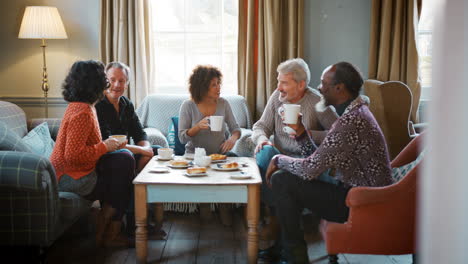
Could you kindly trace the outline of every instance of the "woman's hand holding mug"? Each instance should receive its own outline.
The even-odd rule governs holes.
[[[115,138],[109,138],[105,140],[104,143],[106,146],[108,152],[111,152],[116,150],[120,148],[121,144],[119,140]]]
[[[209,122],[209,117],[206,117],[204,118],[197,123],[197,127],[201,130],[205,130],[210,129]]]

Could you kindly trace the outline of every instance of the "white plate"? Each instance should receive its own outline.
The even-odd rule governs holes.
[[[207,176],[207,173],[193,173],[195,174],[184,173],[185,176],[190,177],[198,177]]]
[[[172,157],[168,159],[162,158],[158,155],[154,157],[156,158],[154,159],[161,161],[168,161],[174,159],[175,155],[172,155]]]
[[[189,167],[188,163],[187,165],[174,165],[168,164],[167,166],[171,168],[180,169],[188,168]]]
[[[188,160],[193,160],[194,158],[194,153],[185,153],[183,157],[184,158]]]
[[[226,168],[220,167],[223,165],[221,164],[214,164],[210,166],[212,167],[211,168],[215,170],[222,171],[232,171],[239,170],[239,167],[233,168]]]
[[[169,172],[169,168],[165,167],[162,167],[159,166],[155,167],[151,168],[150,167],[149,172],[160,173],[165,173]]]
[[[212,160],[211,163],[222,163],[227,162],[227,159],[222,159],[224,160]]]
[[[245,172],[236,172],[238,173],[234,173],[229,176],[231,177],[229,178],[238,180],[249,179],[253,177],[249,174]]]

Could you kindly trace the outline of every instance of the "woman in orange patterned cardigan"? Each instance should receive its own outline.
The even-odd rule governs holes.
[[[96,229],[96,242],[98,246],[118,246],[129,245],[128,239],[120,234],[121,220],[130,200],[132,181],[135,176],[135,162],[133,156],[125,151],[103,155],[121,148],[127,143],[120,144],[117,139],[111,138],[102,141],[99,125],[94,105],[102,98],[104,89],[109,85],[104,70],[104,65],[97,61],[77,61],[73,65],[63,84],[63,98],[70,103],[65,112],[54,149],[50,159],[56,171],[59,190],[76,193],[91,201],[100,200],[102,208],[99,214]]]

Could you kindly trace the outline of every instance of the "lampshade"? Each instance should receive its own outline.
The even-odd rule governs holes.
[[[22,21],[19,33],[18,38],[23,39],[66,39],[67,35],[62,21],[58,11],[56,7],[42,6],[27,6]]]

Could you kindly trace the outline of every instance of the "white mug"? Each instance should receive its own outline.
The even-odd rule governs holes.
[[[209,119],[209,125],[211,129],[211,131],[221,131],[223,126],[223,124],[224,116],[209,116],[208,121]]]
[[[296,104],[285,104],[283,105],[284,109],[284,121],[282,121],[286,124],[297,124],[297,122],[300,111],[301,106]]]
[[[195,156],[194,161],[195,165],[202,167],[207,167],[211,162],[211,157],[209,156]]]
[[[195,148],[194,158],[195,157],[202,156],[206,156],[206,150],[203,148]]]
[[[159,148],[158,150],[158,154],[161,159],[171,159],[173,154],[173,149],[171,148]]]
[[[119,142],[119,144],[121,144],[125,142],[126,139],[127,141],[127,136],[125,135],[112,135],[108,137],[113,138],[114,138],[118,140]]]

